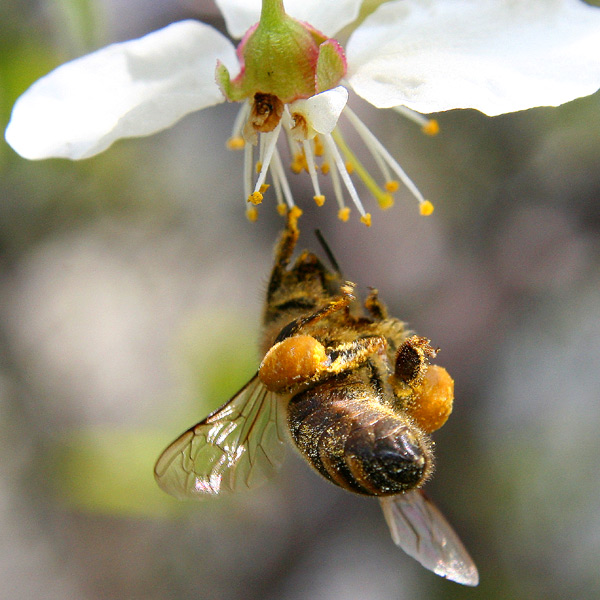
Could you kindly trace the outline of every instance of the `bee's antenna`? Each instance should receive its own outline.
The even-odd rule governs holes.
[[[337,274],[341,276],[341,271],[339,266],[329,246],[325,240],[320,230],[316,228],[315,235],[321,246],[328,258],[334,270]]]

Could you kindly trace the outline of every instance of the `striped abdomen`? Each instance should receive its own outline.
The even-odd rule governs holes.
[[[288,406],[288,420],[293,439],[312,466],[333,483],[356,493],[376,496],[397,494],[418,487],[426,480],[432,469],[433,459],[428,438],[405,416],[380,403],[376,391],[367,383],[354,375],[330,379],[293,397]]]

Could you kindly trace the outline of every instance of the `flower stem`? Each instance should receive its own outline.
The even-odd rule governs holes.
[[[283,0],[262,0],[262,5],[260,21],[261,24],[269,28],[282,21],[282,17],[286,15],[283,3]]]

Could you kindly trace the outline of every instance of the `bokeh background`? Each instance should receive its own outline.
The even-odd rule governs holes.
[[[400,192],[395,206],[384,214],[371,204],[373,227],[337,221],[333,197],[320,210],[301,200],[312,196],[307,177],[292,180],[296,197],[304,210],[301,245],[318,249],[312,230],[319,226],[347,276],[364,290],[375,285],[395,315],[442,348],[439,359],[456,378],[456,410],[447,425],[435,435],[439,467],[428,489],[461,536],[480,568],[481,586],[469,590],[428,573],[393,545],[377,503],[345,493],[320,479],[291,450],[279,476],[254,492],[201,504],[179,502],[162,493],[153,482],[152,465],[166,443],[230,397],[254,372],[263,293],[281,220],[267,197],[257,223],[246,222],[241,186],[242,157],[224,149],[237,108],[225,104],[188,117],[171,130],[149,138],[120,142],[102,155],[79,163],[57,160],[28,163],[0,142],[0,598],[10,600],[345,599],[551,599],[600,597],[600,479],[598,469],[600,414],[600,94],[557,108],[542,108],[490,119],[470,109],[437,115],[443,131],[431,139],[392,111],[376,111],[355,97],[352,104],[437,207],[433,217],[421,218],[410,195]],[[198,18],[224,28],[213,4],[200,0],[4,0],[0,5],[0,124],[3,131],[14,100],[38,77],[67,60],[108,43],[136,37],[182,18]]]

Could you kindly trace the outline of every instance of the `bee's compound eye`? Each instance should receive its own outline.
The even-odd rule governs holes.
[[[423,431],[430,433],[442,427],[448,418],[452,411],[454,395],[454,381],[445,368],[435,365],[430,365],[424,375],[422,380],[414,389],[414,398],[406,405],[406,411]]]
[[[326,367],[328,359],[324,346],[313,337],[306,335],[300,335],[287,338],[271,347],[265,356],[259,368],[259,378],[270,391],[278,392],[310,380],[317,375]]]

